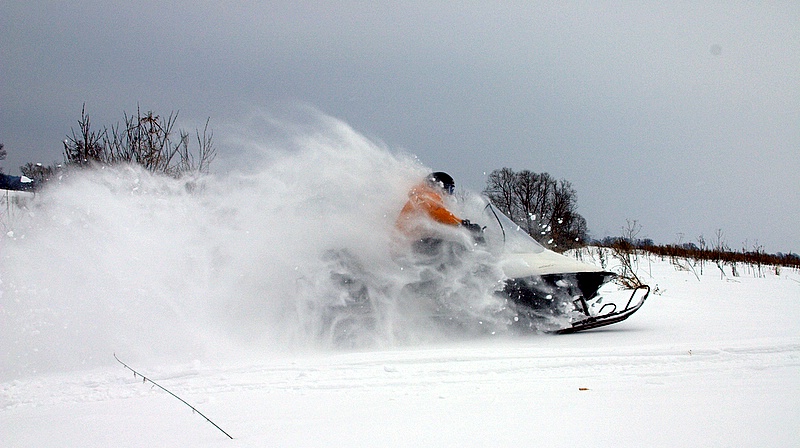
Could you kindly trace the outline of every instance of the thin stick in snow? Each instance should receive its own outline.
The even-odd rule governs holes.
[[[146,377],[133,369],[119,359],[114,352],[114,358],[127,369],[133,372],[135,378],[138,376],[142,378],[144,382],[148,382],[166,392],[186,405],[227,436],[231,439],[234,438],[212,421],[193,406],[184,400],[173,393],[152,380]]]

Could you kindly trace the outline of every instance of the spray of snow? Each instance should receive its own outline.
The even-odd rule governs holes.
[[[432,311],[447,319],[465,316],[489,332],[500,303],[491,294],[501,274],[489,267],[488,253],[471,258],[439,283],[438,293],[451,298],[450,309],[439,309],[424,300],[413,286],[431,272],[400,265],[390,251],[394,222],[410,187],[429,171],[411,156],[397,154],[355,132],[343,122],[308,111],[301,117],[282,120],[259,114],[225,142],[227,152],[242,154],[248,165],[221,175],[177,180],[149,174],[134,166],[78,172],[51,186],[28,203],[28,213],[14,224],[14,231],[0,238],[0,356],[0,377],[14,377],[37,372],[86,368],[112,363],[112,352],[122,353],[128,359],[190,361],[244,350],[266,352],[318,349],[340,341],[343,332],[349,344],[393,345],[442,338],[441,327],[429,320]],[[353,285],[367,288],[370,317],[360,321],[352,314],[344,318],[348,325],[330,329],[343,318],[329,315]]]

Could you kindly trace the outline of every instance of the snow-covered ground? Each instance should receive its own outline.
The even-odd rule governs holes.
[[[738,278],[706,264],[702,274],[677,269],[667,261],[643,256],[637,273],[655,289],[641,310],[626,321],[598,330],[569,335],[435,332],[407,310],[398,291],[404,277],[389,271],[387,234],[411,184],[427,171],[411,158],[398,157],[332,120],[320,132],[299,132],[288,146],[269,147],[245,174],[188,183],[154,177],[132,168],[82,173],[40,194],[4,224],[0,242],[0,447],[308,446],[616,446],[786,447],[800,444],[800,272],[765,268],[760,278],[741,265]],[[329,275],[318,256],[330,247],[351,249],[365,261],[365,269],[382,274],[381,319],[372,343],[355,350],[336,349],[307,336],[320,329],[314,301],[330,295],[316,279]],[[137,377],[114,360],[114,355],[189,403],[234,437],[233,441],[177,399]]]
[[[692,273],[676,271],[669,263],[654,259],[646,269],[661,292],[649,298],[643,309],[627,321],[601,330],[564,336],[538,335],[460,340],[384,350],[342,351],[273,355],[252,353],[218,363],[210,359],[184,364],[135,365],[131,366],[189,402],[235,438],[231,440],[176,399],[136,378],[119,364],[90,370],[47,374],[7,380],[0,385],[0,423],[3,447],[123,446],[469,446],[719,446],[786,447],[800,444],[800,273],[790,272],[725,279],[707,267],[699,282]]]

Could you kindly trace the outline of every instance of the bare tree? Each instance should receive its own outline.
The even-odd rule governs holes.
[[[79,129],[77,133],[73,128],[72,132],[72,136],[67,138],[64,142],[64,154],[66,164],[81,166],[88,166],[95,163],[103,163],[107,157],[107,153],[102,143],[106,131],[96,132],[91,129],[91,123],[88,114],[86,114],[84,105],[81,112],[81,118],[78,122]]]
[[[207,174],[209,171],[211,162],[216,158],[216,149],[213,144],[213,133],[209,129],[210,118],[207,119],[203,129],[202,135],[196,129],[196,136],[198,144],[198,156],[195,160],[187,150],[185,155],[181,160],[187,160],[187,164],[186,168],[191,171],[196,171]]]
[[[553,187],[550,221],[551,237],[558,245],[572,247],[572,241],[576,238],[579,240],[585,236],[585,220],[581,217],[578,219],[576,198],[577,194],[569,181],[561,180]],[[579,227],[583,227],[583,232],[580,231]]]
[[[555,180],[547,173],[534,173],[527,170],[516,173],[514,191],[515,201],[521,213],[519,220],[529,234],[541,234],[543,227],[547,226],[553,199]]]
[[[729,251],[729,249],[725,241],[723,231],[718,228],[712,241],[712,259],[720,271],[721,273],[721,279],[726,276],[723,263],[725,258],[725,254]],[[732,268],[733,275],[736,276],[736,270],[735,265]]]
[[[484,192],[489,198],[494,205],[515,222],[518,218],[519,212],[517,209],[517,203],[514,190],[517,182],[516,173],[512,170],[508,168],[503,168],[491,172],[487,181],[487,186]]]
[[[623,287],[633,289],[643,285],[643,283],[637,275],[638,269],[638,251],[635,244],[641,231],[642,227],[637,220],[626,220],[627,226],[622,228],[622,237],[617,239],[611,247],[613,257],[619,261],[620,265],[620,271],[615,281]]]
[[[698,238],[699,252],[697,258],[696,258],[700,265],[700,274],[703,275],[704,271],[705,257],[702,256],[707,252],[707,245],[705,240],[704,235],[701,234]]]
[[[125,129],[121,133],[118,126],[112,127],[110,136],[106,137],[104,144],[109,150],[109,163],[134,163],[140,165],[153,172],[163,172],[170,174],[173,159],[184,139],[175,144],[172,140],[173,129],[177,116],[172,113],[164,118],[149,111],[143,115],[138,107],[135,116],[124,115]]]
[[[585,219],[577,213],[576,192],[569,182],[565,180],[558,181],[547,173],[534,173],[528,170],[516,172],[508,168],[503,168],[490,173],[484,193],[489,197],[493,204],[537,240],[552,247],[564,250],[584,244],[587,234],[587,225]]]
[[[197,129],[196,134],[198,148],[195,153],[190,149],[188,132],[177,130],[177,141],[174,128],[177,118],[177,112],[162,117],[151,111],[144,113],[138,107],[135,115],[124,115],[124,129],[117,125],[99,132],[91,130],[90,118],[83,107],[78,132],[73,129],[72,136],[64,141],[66,165],[79,167],[97,164],[106,164],[111,165],[125,163],[137,164],[154,173],[162,173],[175,177],[194,172],[207,173],[216,153],[213,143],[213,134],[208,127],[208,119],[201,134]]]

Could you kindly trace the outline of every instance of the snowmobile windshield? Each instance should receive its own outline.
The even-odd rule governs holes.
[[[468,194],[459,199],[457,214],[480,226],[483,230],[482,237],[487,249],[496,254],[538,254],[544,252],[545,248],[527,233],[524,228],[518,225],[492,204],[488,198],[482,195]]]
[[[487,204],[485,208],[489,223],[486,227],[485,232],[489,234],[493,234],[491,239],[502,241],[503,247],[503,251],[507,253],[539,253],[544,252],[545,248],[528,234],[522,227],[513,222],[513,221],[491,204]]]

